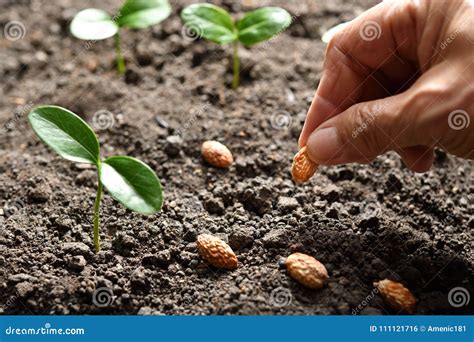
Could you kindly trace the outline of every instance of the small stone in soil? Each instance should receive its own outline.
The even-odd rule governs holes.
[[[26,281],[19,283],[15,286],[16,293],[17,293],[19,297],[23,298],[27,296],[33,292],[34,290],[34,288],[32,284]]]
[[[291,212],[292,211],[298,207],[299,205],[298,201],[295,198],[289,197],[280,196],[278,199],[278,203],[277,206],[282,212],[287,213]]]
[[[139,291],[144,291],[148,289],[149,289],[149,281],[142,267],[140,267],[132,273],[130,284],[133,289]]]
[[[284,229],[276,229],[272,231],[271,231],[264,236],[262,240],[263,243],[265,247],[284,247],[288,244],[289,240],[288,231]]]
[[[54,227],[59,231],[64,233],[70,230],[74,227],[75,223],[72,219],[66,216],[59,216],[54,223]]]
[[[82,271],[86,265],[87,263],[85,259],[82,255],[78,255],[68,258],[68,266],[72,269],[76,271]]]
[[[113,241],[113,246],[116,251],[125,255],[129,255],[132,249],[133,250],[137,245],[137,244],[134,238],[122,232],[118,232],[120,233],[117,233]]]
[[[81,255],[86,256],[90,255],[91,251],[89,247],[85,244],[81,242],[68,242],[64,243],[62,248],[64,252],[74,255]]]
[[[254,240],[253,236],[253,232],[251,228],[247,227],[239,227],[232,232],[229,237],[229,244],[231,248],[235,250],[239,250],[243,248],[249,248],[252,244]]]
[[[163,128],[167,128],[169,127],[169,123],[165,120],[159,116],[157,114],[155,117],[155,120],[160,127]]]
[[[341,192],[341,188],[333,184],[330,184],[324,187],[316,186],[315,186],[313,190],[317,193],[320,193],[321,197],[326,200],[330,202],[333,202],[339,199]]]
[[[28,193],[28,197],[31,202],[38,203],[44,203],[48,201],[52,193],[51,187],[47,184],[45,183],[40,183],[29,189]]]
[[[183,142],[182,138],[180,136],[174,135],[172,136],[167,136],[165,144],[164,149],[167,155],[171,157],[175,157],[178,156],[182,146]]]
[[[225,209],[224,203],[223,202],[221,198],[211,197],[204,200],[204,207],[209,213],[214,214],[220,214],[224,213]]]
[[[32,281],[36,280],[36,278],[28,274],[24,273],[20,273],[18,274],[12,275],[8,277],[8,281],[14,283],[16,283],[28,281]]]

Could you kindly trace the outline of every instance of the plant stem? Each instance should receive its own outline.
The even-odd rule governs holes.
[[[118,31],[115,37],[115,41],[116,59],[117,69],[119,74],[123,74],[124,73],[126,69],[124,57],[122,53],[121,46],[121,41],[120,34]]]
[[[100,251],[100,246],[99,225],[99,215],[100,205],[102,194],[102,184],[99,177],[98,185],[95,203],[94,206],[94,219],[93,217],[94,231],[93,230],[94,237],[95,249],[96,253]]]
[[[237,40],[233,42],[233,75],[232,88],[235,89],[239,86],[240,80],[240,62],[238,54],[238,44],[239,44],[238,40]]]

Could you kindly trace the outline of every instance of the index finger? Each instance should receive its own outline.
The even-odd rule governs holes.
[[[410,1],[387,1],[374,7],[352,21],[333,37],[327,46],[321,81],[311,105],[302,131],[299,140],[300,147],[305,146],[308,137],[321,123],[345,110],[356,103],[389,96],[398,90],[397,86],[406,82],[418,68],[417,61],[417,28],[415,24],[417,5]]]

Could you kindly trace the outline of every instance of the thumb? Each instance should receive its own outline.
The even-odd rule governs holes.
[[[368,102],[359,103],[352,106],[343,112],[320,125],[310,136],[307,141],[307,149],[309,157],[316,163],[324,165],[330,165],[355,162],[367,163],[386,151],[393,150],[397,151],[407,163],[410,168],[416,171],[425,171],[430,168],[433,158],[432,148],[413,148],[423,144],[417,139],[421,135],[411,133],[416,132],[412,122],[407,122],[407,115],[400,115],[401,101],[398,95],[395,96]]]

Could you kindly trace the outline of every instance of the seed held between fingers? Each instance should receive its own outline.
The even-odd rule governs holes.
[[[292,166],[292,177],[295,182],[299,184],[306,182],[311,178],[317,169],[318,165],[311,161],[308,155],[306,150],[306,146],[301,148],[298,153],[294,156]]]

